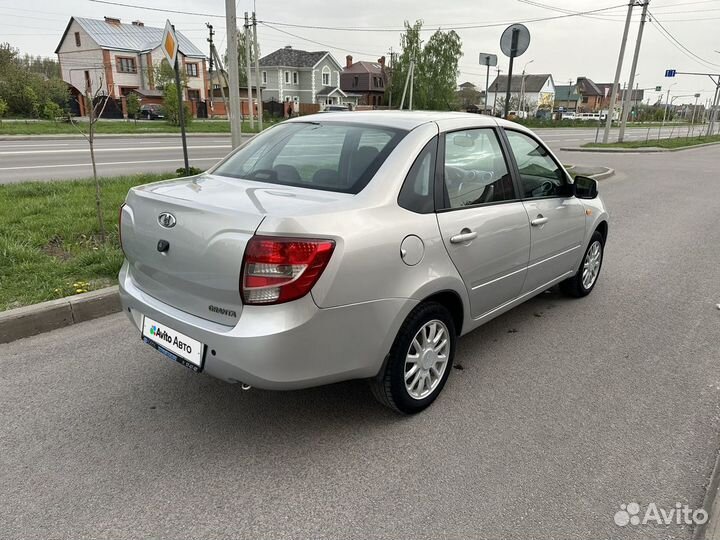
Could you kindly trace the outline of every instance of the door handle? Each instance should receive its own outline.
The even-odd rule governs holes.
[[[541,215],[543,214],[539,214],[538,217],[530,222],[532,226],[540,226],[546,224],[549,220],[550,219]]]
[[[470,230],[466,228],[462,230],[460,234],[455,235],[450,238],[450,242],[454,244],[463,243],[473,240],[477,237],[477,232],[470,231]]]

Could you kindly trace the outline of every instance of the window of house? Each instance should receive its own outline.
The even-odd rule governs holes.
[[[90,72],[87,70],[84,71],[85,85],[86,91],[90,91],[91,87]]]
[[[198,77],[198,64],[196,63],[187,63],[186,66],[186,71],[188,76],[193,77]]]
[[[293,84],[297,85],[298,83],[298,72],[293,72]]]
[[[374,76],[373,79],[373,86],[375,87],[379,87],[378,78]]]
[[[582,99],[582,103],[588,103],[589,99],[589,97],[587,96],[583,96]]]
[[[267,84],[267,73],[268,72],[264,71],[262,73],[262,82],[263,84]]]
[[[188,89],[188,99],[192,101],[199,101],[200,99],[200,94],[199,90],[196,90]]]
[[[284,78],[286,84],[290,82],[290,73],[289,71],[285,71]]]
[[[379,79],[379,86],[382,88],[384,88],[384,80],[381,76]]]
[[[358,86],[359,82],[359,78],[358,76],[354,76],[353,79],[353,83],[352,85],[354,88]]]
[[[79,47],[81,46],[80,32],[75,32],[74,34],[76,46]]]
[[[322,78],[322,83],[325,87],[330,85],[330,72],[329,68],[325,67],[324,69],[323,67]]]
[[[135,59],[128,57],[117,57],[117,68],[118,72],[123,73],[135,73],[137,72]]]

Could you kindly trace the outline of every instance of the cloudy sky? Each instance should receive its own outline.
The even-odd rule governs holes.
[[[558,85],[583,75],[601,83],[612,81],[627,8],[621,0],[422,0],[365,0],[361,2],[304,0],[257,0],[258,19],[267,23],[259,26],[260,47],[263,55],[285,45],[307,50],[330,50],[342,65],[347,54],[353,54],[354,58],[372,60],[399,48],[399,32],[404,20],[424,19],[427,37],[436,29],[457,28],[463,45],[459,82],[470,81],[482,88],[485,83],[485,69],[477,64],[479,52],[497,53],[500,57],[500,68],[507,72],[507,59],[499,52],[499,39],[507,23],[524,22],[531,32],[531,43],[527,52],[515,61],[519,73],[527,63],[527,73],[551,73]],[[202,49],[207,47],[205,21],[215,25],[218,49],[225,48],[224,2],[220,0],[116,0],[120,3],[199,13],[203,15],[175,14],[94,2],[90,0],[0,0],[0,15],[3,19],[0,41],[8,41],[23,52],[51,57],[71,15],[101,18],[105,15],[119,17],[125,22],[139,19],[152,26],[163,26],[167,17]],[[664,91],[673,83],[672,96],[702,92],[701,102],[712,97],[713,85],[708,77],[679,76],[674,79],[664,79],[664,71],[669,68],[690,72],[720,72],[720,41],[717,30],[720,19],[720,0],[650,0],[651,22],[646,25],[638,69],[640,88],[653,89],[645,94],[655,101],[655,86],[662,86]],[[635,9],[622,80],[627,80],[641,11],[639,7]],[[238,15],[253,9],[252,0],[237,0]],[[583,16],[564,16],[570,11],[583,12],[611,8]],[[676,103],[695,101],[691,96],[677,99]],[[336,29],[308,28],[304,26],[340,28]]]

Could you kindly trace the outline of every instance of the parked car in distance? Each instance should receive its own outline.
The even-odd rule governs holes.
[[[140,111],[140,117],[148,120],[163,119],[165,117],[163,109],[160,105],[156,104],[146,104],[141,106]]]
[[[563,120],[575,120],[576,118],[576,114],[573,112],[563,112],[561,118]]]
[[[434,402],[450,375],[458,338],[556,284],[574,298],[590,294],[598,279],[608,232],[608,217],[594,179],[570,176],[552,152],[529,129],[514,123],[477,114],[380,111],[312,115],[291,119],[262,132],[204,174],[131,188],[120,213],[120,241],[126,258],[119,275],[121,303],[143,341],[182,365],[232,383],[277,390],[301,388],[364,377],[380,402],[402,413],[416,413]]]
[[[350,107],[347,105],[326,105],[324,109],[322,110],[325,112],[346,112],[351,111]]]

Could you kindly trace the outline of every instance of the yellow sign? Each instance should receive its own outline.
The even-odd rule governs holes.
[[[174,67],[178,50],[178,41],[173,27],[169,20],[167,20],[161,44],[161,47],[165,56],[172,67]]]

